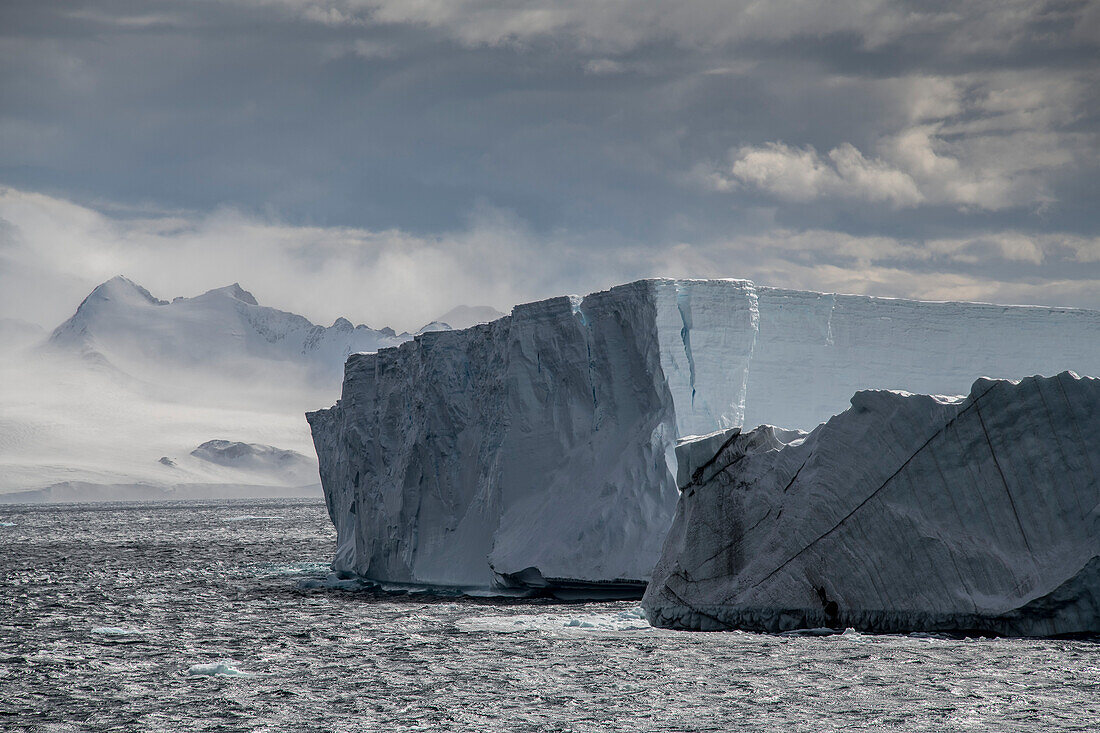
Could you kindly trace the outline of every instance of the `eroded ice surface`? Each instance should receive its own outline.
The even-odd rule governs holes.
[[[765,426],[743,434],[735,429],[683,445],[678,452],[683,485],[675,520],[643,603],[651,622],[659,626],[706,630],[734,628],[772,632],[826,627],[888,632],[930,631],[977,632],[1031,636],[1100,633],[1100,449],[1100,380],[1064,373],[1052,378],[1028,378],[1018,382],[978,379],[967,397],[948,398],[883,391],[856,392],[851,408],[806,435]]]
[[[661,371],[655,304],[649,283],[639,282],[580,299],[559,298],[516,307],[510,317],[470,329],[423,334],[405,347],[350,357],[346,366],[343,396],[337,407],[309,414],[330,510],[339,535],[335,568],[378,580],[482,588],[495,584],[539,585],[551,578],[617,582],[605,590],[637,594],[659,552],[676,493],[665,461],[675,435],[673,403]]]
[[[638,593],[648,578],[675,510],[676,441],[679,437],[765,422],[807,430],[845,408],[855,390],[870,388],[903,389],[940,394],[964,393],[976,376],[1016,378],[1065,370],[1100,374],[1100,313],[1070,309],[920,302],[761,288],[744,280],[645,280],[582,297],[570,296],[517,306],[509,317],[465,330],[422,334],[400,347],[348,358],[341,400],[333,408],[309,414],[329,510],[339,534],[335,570],[380,581],[475,588],[564,586],[574,593],[579,585],[616,594]]]

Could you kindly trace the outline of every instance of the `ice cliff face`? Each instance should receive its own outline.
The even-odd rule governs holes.
[[[610,593],[625,587],[636,593],[657,557],[676,491],[665,464],[674,437],[674,406],[661,369],[655,304],[650,283],[638,282],[581,299],[564,297],[516,307],[510,317],[463,331],[428,332],[400,348],[351,356],[346,366],[342,400],[332,409],[309,413],[330,513],[338,531],[337,569],[384,581],[467,587],[585,583],[603,584]]]
[[[776,289],[729,281],[656,281],[662,348],[662,364],[675,398],[680,435],[709,433],[719,428],[768,424],[807,430],[846,408],[852,393],[868,389],[902,389],[916,393],[963,394],[976,376],[1015,378],[1074,369],[1084,374],[1100,374],[1100,313],[1087,310],[948,302],[926,302]]]
[[[1100,456],[1094,440],[1100,429],[1100,381],[1066,372],[1052,378],[1031,377],[1018,382],[978,379],[964,399],[870,390],[854,394],[851,408],[806,435],[765,426],[744,434],[735,428],[679,447],[682,490],[674,523],[643,603],[650,621],[659,626],[692,629],[740,628],[773,632],[826,626],[884,632],[929,631],[974,632],[1032,636],[1100,633]]]
[[[535,586],[640,588],[648,578],[675,510],[676,438],[765,421],[808,429],[844,408],[857,388],[892,388],[950,394],[965,391],[975,376],[1016,377],[1071,369],[1100,374],[1100,313],[1063,309],[920,302],[778,290],[734,280],[646,280],[587,296],[555,299],[516,307],[509,317],[461,331],[426,333],[397,348],[348,358],[341,400],[333,408],[309,413],[329,510],[339,534],[335,569],[382,581],[472,587]]]

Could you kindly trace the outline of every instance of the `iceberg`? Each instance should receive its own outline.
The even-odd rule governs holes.
[[[567,296],[516,306],[508,316],[466,329],[426,332],[397,347],[348,357],[340,400],[333,407],[308,413],[330,517],[338,532],[334,571],[375,581],[507,592],[546,592],[568,596],[639,596],[647,583],[676,509],[677,439],[768,422],[807,430],[845,408],[854,391],[872,388],[948,394],[964,392],[976,375],[1011,378],[1073,370],[1100,374],[1100,313],[1076,309],[923,302],[764,288],[744,280],[651,280],[638,281],[585,296]]]
[[[1100,634],[1100,456],[1094,438],[1100,430],[1100,380],[1065,372],[1051,378],[1031,377],[1018,381],[977,379],[966,397],[942,397],[887,391],[857,391],[849,408],[808,434],[765,426],[746,432],[735,428],[683,443],[677,450],[681,493],[675,519],[642,604],[654,626],[701,630],[737,629],[771,632],[824,628],[894,633],[929,632],[1023,636],[1059,636]]]

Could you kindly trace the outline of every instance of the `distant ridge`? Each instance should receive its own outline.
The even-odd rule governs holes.
[[[439,324],[448,326],[452,329],[459,330],[478,324],[491,322],[507,315],[489,306],[477,306],[459,305],[434,319],[431,323],[419,330],[423,331],[428,330],[441,330],[437,328],[429,329],[428,326]]]
[[[377,330],[339,318],[330,328],[318,325],[299,315],[260,305],[255,297],[238,283],[210,290],[196,297],[175,297],[171,302],[157,298],[139,284],[119,275],[97,286],[82,302],[73,316],[56,328],[49,337],[49,344],[134,374],[159,366],[224,370],[243,361],[290,362],[304,366],[312,373],[328,377],[340,375],[347,354],[395,346],[411,338],[411,333],[397,333],[389,327]]]

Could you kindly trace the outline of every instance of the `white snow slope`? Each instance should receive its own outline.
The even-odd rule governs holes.
[[[1100,374],[1100,313],[1069,309],[919,302],[768,289],[738,280],[644,280],[583,297],[569,296],[515,307],[510,317],[465,330],[423,334],[395,349],[348,359],[341,400],[333,408],[309,414],[329,511],[338,531],[336,570],[384,582],[504,589],[512,585],[638,593],[648,578],[675,510],[675,447],[678,437],[762,422],[809,428],[843,409],[857,388],[892,388],[950,394],[965,391],[975,376],[1019,377],[1068,369]]]
[[[309,370],[315,379],[338,375],[347,354],[398,345],[410,338],[410,334],[397,334],[391,329],[374,330],[339,317],[331,327],[317,326],[302,316],[259,305],[253,296],[236,284],[213,290],[192,298],[177,298],[170,302],[157,299],[145,289],[121,276],[97,286],[78,308],[74,316],[57,328],[50,337],[50,344],[105,361],[127,372],[142,374],[151,360],[158,372],[169,365],[184,372],[215,371],[221,376],[248,376],[258,360],[287,362]]]
[[[1100,380],[1066,372],[1051,378],[1032,377],[1018,381],[977,379],[967,397],[938,397],[886,391],[857,391],[848,409],[806,435],[765,426],[743,434],[735,428],[679,447],[682,490],[675,519],[643,602],[649,620],[657,626],[707,630],[735,628],[773,632],[824,627],[881,632],[954,632],[1036,636],[1100,633],[1100,454],[1094,440],[1100,429]]]

